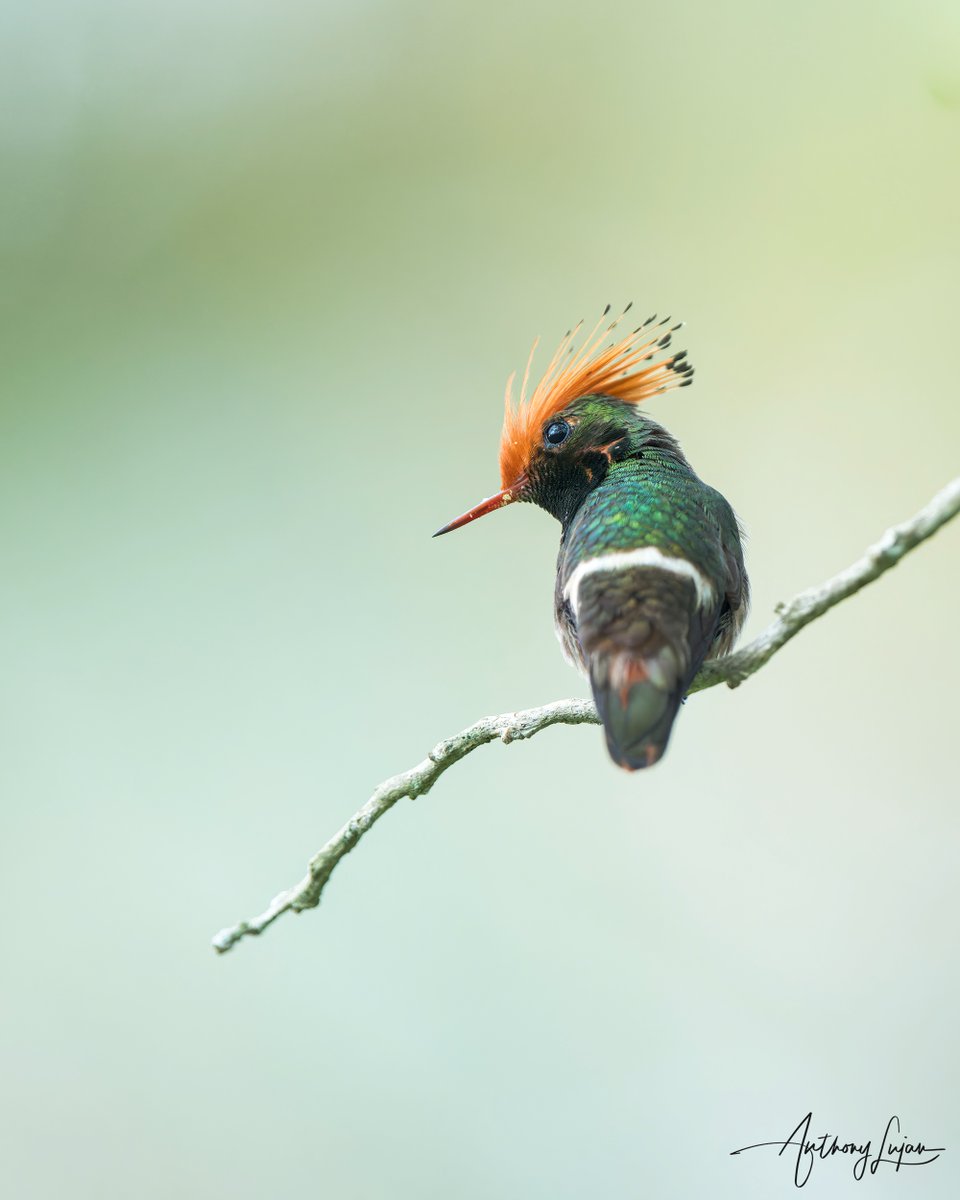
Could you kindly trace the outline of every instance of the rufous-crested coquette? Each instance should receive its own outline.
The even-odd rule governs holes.
[[[608,325],[609,306],[578,352],[573,348],[583,322],[565,335],[538,385],[527,396],[534,342],[516,407],[512,399],[513,375],[508,382],[500,454],[501,490],[438,531],[445,534],[507,504],[533,501],[560,521],[562,528],[555,589],[555,623],[567,659],[587,673],[613,761],[629,771],[650,766],[663,756],[681,702],[704,661],[731,650],[747,613],[748,589],[738,520],[726,498],[698,478],[673,436],[639,410],[640,401],[693,381],[685,353],[668,352],[677,325],[652,317],[622,340],[605,345],[625,313]]]

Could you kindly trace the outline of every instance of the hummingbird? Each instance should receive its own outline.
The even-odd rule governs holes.
[[[685,352],[669,349],[679,325],[653,315],[626,337],[613,336],[632,305],[608,324],[609,304],[591,333],[576,350],[583,322],[567,332],[539,382],[527,396],[537,340],[531,349],[516,406],[513,401],[514,372],[507,382],[499,459],[502,489],[438,530],[438,537],[515,502],[533,502],[556,518],[562,527],[554,593],[556,630],[565,656],[588,677],[612,761],[629,771],[650,767],[663,756],[681,703],[704,661],[730,652],[745,619],[749,598],[739,522],[727,499],[697,476],[674,437],[637,407],[648,398],[692,383],[693,371]]]

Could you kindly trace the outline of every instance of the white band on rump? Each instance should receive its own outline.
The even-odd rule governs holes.
[[[580,586],[585,576],[604,571],[618,571],[630,568],[647,567],[685,577],[695,584],[698,607],[703,609],[716,601],[716,590],[703,573],[688,560],[667,555],[656,547],[646,546],[626,551],[615,551],[589,559],[579,564],[571,574],[563,590],[564,599],[570,603],[574,616],[578,616]]]

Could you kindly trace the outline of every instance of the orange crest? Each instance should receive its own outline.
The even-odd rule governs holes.
[[[630,305],[605,329],[601,328],[610,310],[608,304],[597,325],[575,355],[573,342],[583,325],[582,321],[564,337],[543,376],[528,400],[526,393],[533,358],[539,339],[534,342],[524,374],[518,407],[513,406],[512,390],[515,374],[511,375],[506,386],[505,413],[500,450],[501,485],[507,489],[518,480],[528,466],[545,422],[577,399],[596,394],[611,396],[630,403],[638,403],[653,395],[691,382],[693,369],[685,360],[685,352],[654,362],[659,352],[669,347],[676,324],[664,332],[669,316],[655,324],[655,315],[625,338],[601,350],[602,344],[630,309]]]

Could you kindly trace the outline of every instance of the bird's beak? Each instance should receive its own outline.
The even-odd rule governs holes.
[[[482,501],[473,508],[451,521],[436,532],[433,537],[442,535],[462,527],[479,518],[520,499],[520,490],[516,485],[505,489]]]

